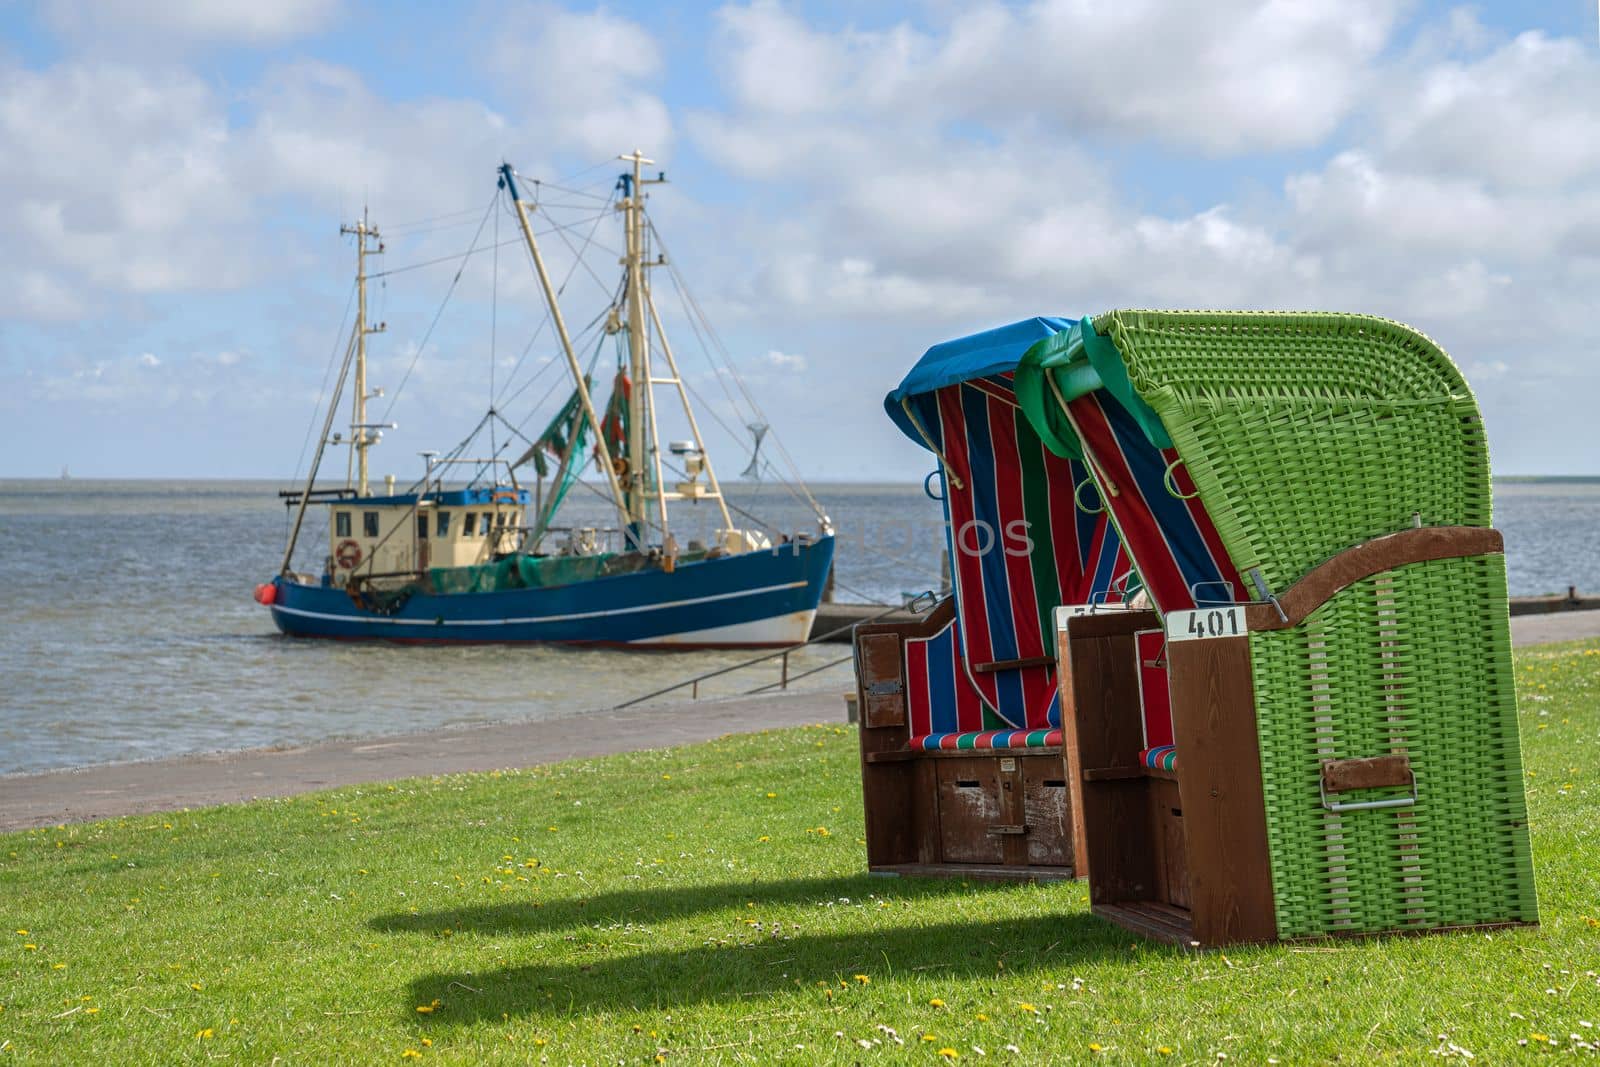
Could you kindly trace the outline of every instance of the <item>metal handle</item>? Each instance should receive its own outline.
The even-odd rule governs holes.
[[[1106,511],[1103,496],[1099,506],[1094,509],[1088,509],[1081,501],[1081,491],[1084,486],[1093,484],[1093,476],[1086,478],[1075,487],[1073,495],[1074,503],[1078,509],[1089,515],[1099,514]]]
[[[1163,477],[1163,484],[1167,492],[1172,496],[1180,500],[1188,500],[1193,499],[1199,495],[1198,489],[1193,493],[1185,495],[1177,490],[1173,475],[1176,468],[1183,461],[1180,456],[1167,465]]]

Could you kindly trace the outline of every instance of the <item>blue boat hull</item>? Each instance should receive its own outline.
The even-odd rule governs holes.
[[[281,577],[274,579],[273,622],[284,633],[297,636],[437,643],[528,642],[691,648],[774,647],[806,640],[834,551],[832,536],[809,542],[684,564],[669,572],[651,569],[563,586],[462,594],[414,594],[390,616],[360,608],[342,587],[303,584]]]

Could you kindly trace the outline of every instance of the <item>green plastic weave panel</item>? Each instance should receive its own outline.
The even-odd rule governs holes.
[[[1253,633],[1249,637],[1278,928],[1281,937],[1537,920],[1506,610],[1504,556],[1496,555],[1410,564],[1360,582],[1339,593],[1297,628]],[[1419,800],[1416,806],[1340,813],[1326,811],[1319,795],[1321,761],[1386,755],[1408,752],[1417,781]],[[1341,801],[1403,796],[1404,789],[1341,794]]]
[[[1411,525],[1416,513],[1424,525],[1491,525],[1491,493],[1486,444],[1475,400],[1453,363],[1429,338],[1400,324],[1373,317],[1341,314],[1115,311],[1094,322],[1122,352],[1134,388],[1161,418],[1234,562],[1243,571],[1259,566],[1272,589],[1280,592],[1317,564],[1345,548]]]

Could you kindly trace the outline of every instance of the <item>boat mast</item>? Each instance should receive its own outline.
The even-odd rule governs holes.
[[[355,332],[356,348],[351,443],[356,461],[355,487],[359,496],[369,496],[367,449],[378,440],[367,421],[366,404],[368,398],[366,379],[366,335],[386,330],[386,324],[381,323],[373,327],[367,327],[366,279],[365,259],[368,254],[379,254],[384,250],[381,242],[369,249],[368,240],[379,241],[380,235],[376,226],[370,223],[365,206],[361,219],[354,225],[341,225],[340,233],[357,236],[357,315]]]
[[[572,375],[584,414],[595,439],[595,446],[618,510],[625,523],[631,521],[622,487],[603,430],[570,338],[556,295],[528,217],[528,208],[520,198],[513,169],[509,163],[502,163],[500,183],[507,191],[515,208],[520,227],[531,255]]]
[[[623,175],[626,193],[617,206],[624,213],[626,238],[627,304],[626,312],[632,386],[628,396],[628,515],[630,548],[641,548],[645,524],[648,518],[646,436],[651,394],[647,325],[645,316],[643,248],[643,184],[660,184],[660,177],[647,183],[641,177],[642,164],[654,163],[635,148],[633,154],[617,157],[632,164],[631,175]],[[666,517],[663,513],[661,523],[665,531]]]

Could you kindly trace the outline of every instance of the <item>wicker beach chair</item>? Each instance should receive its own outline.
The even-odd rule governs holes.
[[[1451,360],[1426,336],[1386,319],[1338,314],[1115,311],[1055,332],[1029,349],[1015,376],[1015,393],[1036,433],[1059,457],[1085,463],[1098,501],[1132,557],[1156,610],[1059,618],[1065,747],[1095,912],[1155,938],[1209,944],[1537,921],[1520,757],[1501,538],[1491,527],[1491,489],[1484,432],[1474,398]]]
[[[943,497],[953,595],[916,625],[863,624],[855,635],[869,866],[878,872],[1070,878],[1074,870],[1052,623],[1055,608],[1104,596],[1115,577],[1131,569],[1107,520],[1074,507],[1071,490],[1089,475],[1081,461],[1059,457],[1045,447],[1020,410],[1011,383],[1016,362],[1033,343],[1073,324],[1066,319],[1033,319],[931,348],[886,401],[886,410],[903,432],[939,457],[941,478],[930,478],[929,490]]]

